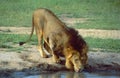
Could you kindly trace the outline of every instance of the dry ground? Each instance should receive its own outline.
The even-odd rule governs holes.
[[[93,29],[76,29],[79,31],[80,35],[82,35],[84,37],[89,37],[102,38],[109,38],[116,39],[120,39],[120,34],[119,36],[120,30],[107,30]],[[0,33],[4,33],[9,34],[7,33],[12,34],[28,34],[29,35],[31,31],[31,27],[0,27]]]
[[[21,51],[21,53],[18,53],[14,51],[8,52],[0,52],[0,70],[13,69],[21,70],[25,68],[34,67],[40,64],[49,64],[56,67],[59,71],[60,70],[62,69],[65,70],[64,67],[63,63],[62,65],[60,64],[56,64],[53,62],[51,57],[49,58],[42,58],[37,50],[35,46],[32,47],[29,47],[28,50],[24,51]],[[89,52],[88,55],[88,66],[89,66],[87,70],[92,71],[95,69],[96,70],[109,70],[113,69],[114,70],[119,70],[120,72],[120,55],[117,53],[109,53],[105,52],[107,53],[101,52]],[[55,70],[54,68],[50,70]]]

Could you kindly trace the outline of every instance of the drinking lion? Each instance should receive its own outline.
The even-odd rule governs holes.
[[[47,57],[47,55],[44,51],[44,48],[51,54],[54,62],[59,63],[60,61],[60,56],[65,57],[66,62],[65,63],[66,68],[71,70],[75,70],[77,72],[82,70],[87,63],[87,59],[88,59],[87,55],[88,47],[85,41],[84,40],[78,33],[75,29],[68,27],[55,16],[50,10],[41,8],[41,9],[36,10],[33,14],[32,21],[32,30],[29,39],[25,42],[20,42],[20,45],[22,45],[30,40],[33,34],[35,28],[38,40],[38,49],[42,57]]]

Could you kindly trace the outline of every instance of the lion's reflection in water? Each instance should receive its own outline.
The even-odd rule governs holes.
[[[34,76],[24,77],[27,78],[86,78],[84,74],[82,73],[72,72],[68,72],[62,71],[64,72],[59,72],[53,73],[43,74]]]

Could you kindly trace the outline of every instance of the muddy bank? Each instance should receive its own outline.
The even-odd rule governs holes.
[[[14,74],[12,73],[19,72],[27,74],[25,75],[36,74],[45,73],[61,71],[67,71],[67,70],[64,66],[64,64],[57,64],[53,63],[52,59],[50,58],[41,58],[38,51],[34,49],[33,50],[25,52],[18,53],[14,52],[0,52],[0,76],[3,78],[7,76],[10,77]],[[88,55],[88,64],[85,68],[84,71],[90,72],[99,71],[116,71],[120,72],[120,55],[119,53],[99,52],[89,52]]]
[[[88,66],[89,66],[87,70],[90,71],[90,70],[93,71],[100,71],[98,70],[103,71],[108,71],[112,70],[116,71],[120,71],[120,59],[119,61],[120,57],[120,54],[119,53],[115,53],[103,52],[105,53],[101,52],[89,52],[88,56],[89,58],[88,62]]]

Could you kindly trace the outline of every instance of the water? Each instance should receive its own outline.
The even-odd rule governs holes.
[[[86,72],[78,73],[74,72],[70,72],[66,71],[68,72],[64,71],[65,72],[61,71],[63,72],[50,73],[46,74],[34,75],[22,77],[25,78],[120,78],[120,72],[98,72],[90,73]]]

